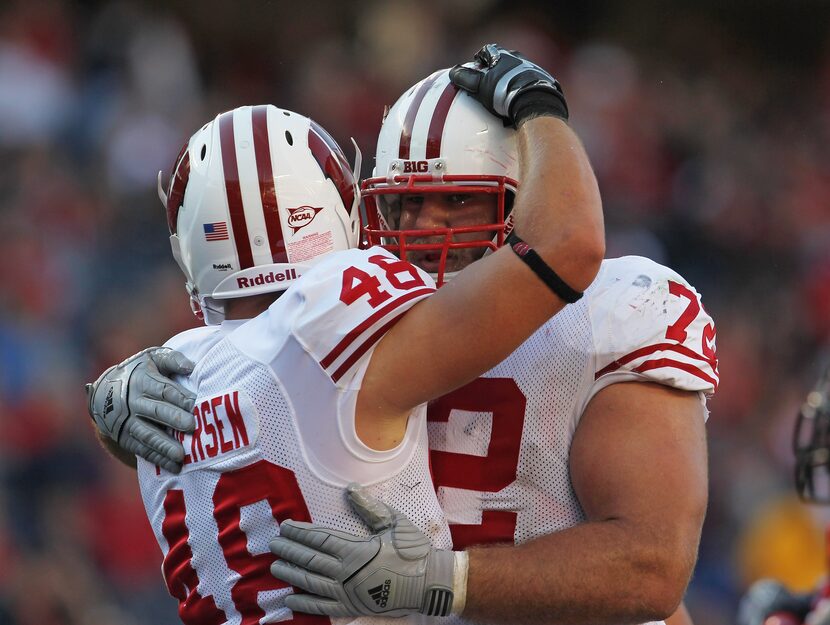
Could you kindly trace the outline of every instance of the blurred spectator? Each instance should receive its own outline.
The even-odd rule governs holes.
[[[109,364],[198,322],[191,316],[179,273],[159,235],[166,226],[155,193],[156,171],[166,171],[191,127],[234,105],[269,101],[317,117],[342,142],[354,135],[365,155],[363,174],[368,174],[383,107],[418,76],[468,57],[483,41],[496,40],[543,60],[564,83],[573,118],[597,169],[606,208],[609,255],[643,254],[672,266],[697,285],[718,325],[722,388],[710,407],[711,498],[698,567],[688,596],[692,615],[707,625],[731,624],[741,590],[758,575],[795,575],[807,586],[820,568],[804,559],[819,540],[811,530],[811,514],[782,497],[791,490],[789,434],[799,395],[812,382],[817,353],[830,342],[830,35],[830,6],[818,2],[762,4],[749,12],[711,2],[681,3],[671,13],[660,3],[584,3],[552,8],[548,3],[493,0],[431,0],[421,4],[367,0],[355,3],[201,2],[14,0],[0,5],[0,180],[0,405],[0,624],[178,623],[175,608],[159,574],[160,556],[149,533],[133,476],[106,458],[87,428],[82,384]],[[32,594],[30,579],[43,580]]]

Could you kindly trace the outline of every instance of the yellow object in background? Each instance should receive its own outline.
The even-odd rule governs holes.
[[[808,506],[795,497],[786,496],[772,501],[761,508],[759,512],[745,528],[738,542],[737,555],[737,567],[746,586],[761,578],[773,578],[779,580],[794,592],[806,592],[815,588],[821,577],[827,573],[826,549],[823,528],[812,514]]]

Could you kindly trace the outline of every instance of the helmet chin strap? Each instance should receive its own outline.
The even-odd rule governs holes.
[[[199,307],[202,314],[202,318],[206,325],[220,325],[225,319],[225,307],[224,303],[218,302],[210,298],[206,297],[199,301]],[[198,312],[196,317],[199,317]]]
[[[190,289],[194,283],[195,283],[182,258],[181,245],[178,235],[174,234],[169,237],[172,254],[178,265],[184,274],[186,278],[188,286],[188,291],[190,294]]]

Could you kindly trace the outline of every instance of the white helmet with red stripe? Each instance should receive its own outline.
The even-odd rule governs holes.
[[[364,181],[362,188],[366,204],[367,224],[364,233],[369,245],[382,245],[405,259],[407,250],[441,254],[436,278],[439,284],[453,275],[444,271],[449,256],[464,248],[480,248],[477,256],[502,245],[510,228],[508,216],[518,184],[518,151],[516,131],[488,112],[484,107],[465,92],[457,90],[449,81],[449,70],[440,70],[421,81],[404,93],[385,115],[378,140],[373,177]],[[426,230],[400,230],[398,222],[400,196],[406,194],[420,195],[425,193],[489,193],[497,195],[498,205],[495,222],[472,226]],[[482,234],[475,241],[458,241],[455,236],[473,232]]]
[[[307,117],[270,105],[245,106],[220,114],[193,135],[177,157],[166,194],[162,189],[159,172],[159,194],[167,210],[173,253],[187,279],[187,287],[195,313],[209,324],[220,323],[224,317],[223,300],[287,289],[316,258],[331,251],[355,248],[359,240],[359,191],[352,171],[338,145],[323,128]]]

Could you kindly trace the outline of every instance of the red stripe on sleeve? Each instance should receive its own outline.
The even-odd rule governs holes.
[[[404,295],[389,302],[381,308],[377,310],[352,330],[335,346],[333,350],[320,361],[321,366],[326,369],[355,341],[357,337],[370,328],[382,318],[390,312],[413,299],[430,294],[436,290],[432,288],[421,288],[407,293]]]
[[[233,110],[221,115],[219,119],[221,149],[226,192],[235,245],[241,270],[253,266],[253,260],[242,199],[240,185],[237,158],[235,150],[235,144],[233,120]]]
[[[288,262],[281,226],[275,189],[267,121],[268,106],[264,105],[254,106],[252,113],[253,137],[262,206],[272,259],[274,263],[283,263]]]
[[[673,351],[694,359],[705,362],[711,366],[714,371],[716,367],[716,363],[685,346],[671,343],[661,343],[648,346],[635,350],[624,356],[614,361],[599,371],[595,375],[595,379],[614,371],[626,364],[638,358],[652,354],[659,351]]]
[[[355,350],[351,354],[331,376],[333,381],[336,383],[354,364],[362,356],[384,336],[386,332],[398,322],[402,318],[406,311],[400,311],[397,315],[388,321],[375,332]]]
[[[711,384],[716,391],[718,384],[718,380],[710,376],[697,367],[688,363],[671,359],[663,358],[646,361],[634,369],[635,372],[640,373],[651,370],[661,368],[674,368],[682,370],[703,380]]]

